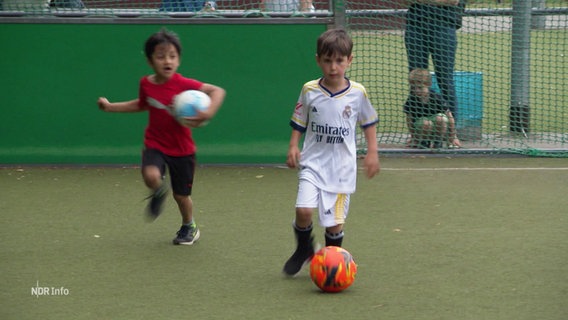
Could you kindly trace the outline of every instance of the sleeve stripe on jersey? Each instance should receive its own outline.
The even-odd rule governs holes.
[[[351,83],[352,87],[357,89],[364,93],[364,95],[367,99],[368,97],[367,92],[365,87],[359,83],[354,81],[351,81]]]
[[[304,126],[299,125],[299,124],[292,120],[290,121],[290,125],[293,129],[303,133],[306,131],[306,127]]]
[[[316,90],[320,89],[319,88],[318,80],[312,80],[304,84],[302,92],[302,94],[304,94],[309,91]]]
[[[377,124],[380,121],[377,119],[374,121],[369,123],[363,124],[361,126],[362,129],[365,129],[372,126]]]

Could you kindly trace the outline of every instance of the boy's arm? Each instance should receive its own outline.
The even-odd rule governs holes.
[[[291,134],[288,151],[286,163],[289,168],[297,168],[300,160],[300,154],[299,145],[302,134],[303,133],[295,129],[293,129]]]
[[[406,116],[406,121],[407,127],[412,139],[414,139],[415,135],[414,119],[411,115],[407,113]]]
[[[364,135],[366,140],[367,146],[367,152],[363,163],[365,170],[367,178],[371,178],[375,176],[380,170],[380,165],[378,153],[378,148],[376,136],[376,125],[372,125],[364,129]]]
[[[109,102],[107,98],[103,97],[100,97],[97,102],[99,109],[108,112],[137,112],[142,111],[138,106],[139,99],[129,100],[131,101],[117,102],[113,103]]]
[[[209,108],[204,112],[200,112],[201,117],[205,118],[205,120],[211,119],[217,112],[221,106],[223,102],[226,95],[226,91],[222,88],[212,84],[204,83],[200,89],[200,91],[204,92],[210,97],[211,101]]]
[[[209,96],[211,101],[208,109],[203,111],[198,111],[196,116],[188,117],[183,117],[183,123],[186,127],[195,128],[199,127],[207,123],[207,121],[214,117],[217,112],[221,106],[225,98],[226,92],[223,88],[210,84],[204,83],[199,90],[205,93]]]

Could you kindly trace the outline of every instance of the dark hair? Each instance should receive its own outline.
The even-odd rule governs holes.
[[[172,44],[176,49],[177,53],[181,56],[181,45],[178,35],[164,28],[158,32],[152,35],[147,39],[145,43],[144,48],[145,55],[147,59],[151,59],[153,53],[156,47],[161,44]]]
[[[331,56],[335,54],[338,54],[342,56],[351,56],[353,47],[353,43],[352,40],[346,31],[342,29],[331,29],[321,34],[317,41],[317,50],[316,52],[318,56]]]

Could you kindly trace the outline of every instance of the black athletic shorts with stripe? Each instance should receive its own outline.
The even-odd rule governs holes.
[[[169,156],[156,149],[144,149],[142,153],[142,168],[149,166],[155,166],[159,168],[162,177],[164,177],[166,173],[166,167],[170,176],[172,190],[175,194],[188,196],[191,195],[196,162],[194,153],[193,155],[178,157]]]

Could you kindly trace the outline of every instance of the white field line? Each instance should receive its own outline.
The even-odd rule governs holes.
[[[465,167],[463,168],[381,168],[381,171],[568,171],[568,167],[554,167],[550,168],[542,167],[530,167],[526,168],[518,167],[489,168],[482,168],[484,167],[476,168]]]

